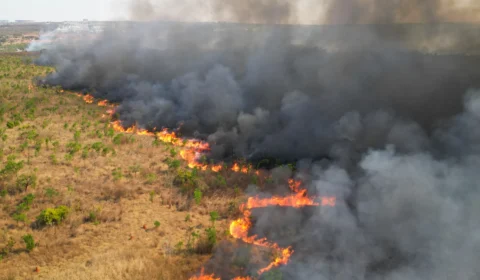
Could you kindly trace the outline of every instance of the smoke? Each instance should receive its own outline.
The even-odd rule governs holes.
[[[37,63],[54,65],[58,71],[42,79],[41,83],[90,92],[97,97],[119,103],[118,114],[125,125],[137,124],[144,128],[179,127],[183,135],[203,139],[211,143],[211,158],[225,160],[241,157],[254,162],[269,158],[287,162],[297,162],[297,173],[311,193],[337,197],[337,206],[333,208],[311,208],[304,212],[293,209],[265,209],[255,214],[257,221],[254,231],[280,244],[292,245],[295,251],[291,263],[281,269],[287,279],[477,279],[480,271],[476,265],[480,260],[480,224],[473,214],[477,212],[479,195],[477,166],[480,162],[480,92],[473,90],[480,87],[479,26],[471,24],[440,24],[448,19],[454,1],[334,1],[323,4],[329,23],[391,23],[406,21],[418,21],[436,24],[319,26],[257,25],[225,23],[213,24],[189,24],[158,22],[120,23],[94,38],[81,44],[62,41],[44,51]],[[208,17],[208,9],[214,6],[218,17],[243,22],[289,23],[302,19],[301,5],[286,1],[265,1],[244,1],[209,2],[200,8],[199,17]],[[159,13],[188,14],[195,6],[169,3],[173,9],[161,10],[153,2],[137,1],[131,7],[132,19],[158,19]],[[230,259],[221,247],[210,264],[215,272],[225,271],[223,277],[231,276],[220,261]],[[274,171],[274,176],[287,177],[291,175],[280,169]],[[281,234],[286,227],[295,229],[294,233]]]

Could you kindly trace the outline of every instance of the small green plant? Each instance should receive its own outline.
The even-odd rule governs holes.
[[[171,159],[167,161],[167,164],[170,169],[178,169],[180,167],[181,163],[181,161],[176,159]]]
[[[99,152],[104,148],[104,144],[101,142],[96,142],[92,144],[91,147],[91,148],[97,152]]]
[[[183,247],[183,242],[182,241],[178,242],[175,246],[175,250],[178,254],[179,253],[182,251]]]
[[[71,162],[73,159],[73,154],[67,153],[69,154],[65,154],[64,158],[67,162]]]
[[[135,175],[140,172],[141,168],[140,165],[136,164],[135,165],[129,166],[129,171],[132,175],[133,173],[133,176],[137,176]],[[148,181],[148,178],[147,179]]]
[[[154,224],[155,228],[156,228],[160,227],[161,223],[159,221],[155,221]]]
[[[157,180],[157,177],[155,173],[149,173],[148,175],[147,173],[145,184],[151,185],[152,184]]]
[[[198,188],[197,187],[194,191],[194,199],[196,204],[199,205],[201,202],[203,194],[201,190]]]
[[[16,222],[20,222],[27,223],[28,220],[26,214],[24,213],[14,213],[12,216],[12,217]]]
[[[210,212],[210,221],[212,222],[213,226],[218,219],[219,217],[219,215],[217,211],[214,211]]]
[[[11,251],[12,251],[15,244],[16,243],[14,239],[10,237],[5,247],[0,250],[0,260],[1,260],[8,256]]]
[[[49,157],[51,162],[53,165],[57,165],[58,164],[58,160],[55,154],[51,154]]]
[[[59,194],[59,192],[52,188],[48,188],[46,189],[45,190],[45,196],[50,197],[48,198],[53,198],[54,196],[58,196]]]
[[[190,214],[187,214],[185,218],[185,222],[189,222],[191,219],[191,218]]]
[[[152,143],[152,146],[157,147],[161,144],[161,141],[157,138],[155,138]]]
[[[115,130],[112,128],[107,128],[104,132],[105,136],[110,137],[110,138],[114,136],[115,134]]]
[[[33,202],[35,198],[35,195],[33,194],[28,194],[28,195],[24,197],[19,205],[17,205],[17,212],[20,213],[24,211],[28,211]]]
[[[101,211],[100,207],[89,212],[88,221],[93,223],[95,225],[101,224],[100,223],[98,219],[99,212]]]
[[[59,206],[55,208],[48,208],[44,210],[42,210],[40,214],[37,218],[37,223],[40,225],[49,225],[59,224],[67,217],[70,212],[70,208],[66,206]]]
[[[217,238],[216,231],[215,227],[210,227],[205,230],[206,232],[208,243],[212,248],[216,245],[217,241]]]
[[[69,154],[73,155],[79,151],[81,150],[82,146],[80,143],[76,142],[69,142],[66,147]]]
[[[26,246],[26,250],[29,252],[31,252],[36,246],[33,236],[31,234],[27,234],[27,235],[22,236],[22,238]]]
[[[24,162],[22,161],[15,161],[16,157],[13,155],[11,155],[7,157],[7,161],[3,169],[0,170],[0,177],[5,176],[9,176],[17,174],[17,172],[23,168],[24,164]]]
[[[225,177],[221,176],[223,175],[218,174],[216,177],[216,184],[222,187],[226,187],[227,183]]]
[[[112,171],[112,176],[114,181],[117,181],[123,178],[123,173],[121,169],[122,168],[117,168]]]
[[[156,194],[155,191],[152,191],[149,193],[150,197],[150,202],[154,203],[153,202],[154,198]]]
[[[172,158],[176,156],[177,154],[177,150],[176,152],[175,148],[171,148],[170,151],[170,155]]]
[[[122,134],[118,134],[113,137],[112,141],[115,145],[119,145],[123,143],[124,143],[125,139],[124,141],[124,135]]]

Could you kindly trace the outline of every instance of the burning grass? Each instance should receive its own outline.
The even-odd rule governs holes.
[[[190,277],[202,265],[197,260],[208,257],[219,241],[232,238],[270,252],[274,256],[269,262],[261,261],[255,274],[250,276],[238,276],[234,279],[252,279],[287,263],[294,251],[290,246],[283,247],[272,241],[249,234],[253,225],[251,218],[252,210],[275,206],[298,208],[309,206],[331,207],[335,205],[335,198],[309,196],[299,181],[289,180],[290,194],[280,196],[243,198],[242,192],[251,182],[264,189],[272,183],[268,173],[240,161],[229,164],[208,162],[206,158],[210,148],[208,143],[193,139],[184,139],[174,130],[163,129],[150,131],[134,126],[125,128],[120,121],[112,119],[115,113],[115,105],[86,94],[65,91],[61,88],[37,88],[29,81],[33,77],[53,70],[25,64],[17,57],[0,57],[4,77],[9,77],[1,90],[0,125],[7,126],[1,133],[0,158],[4,165],[1,174],[3,180],[0,186],[2,193],[1,202],[4,210],[2,226],[8,228],[0,242],[0,248],[5,248],[11,240],[15,241],[0,264],[9,275],[31,275],[40,274],[51,279],[59,279],[77,268],[92,279],[137,279],[134,277],[174,279],[176,269],[185,272],[183,279]],[[116,248],[107,258],[118,255],[120,263],[132,246],[138,246],[145,255],[135,255],[138,265],[111,265],[100,261],[98,266],[91,266],[89,259],[104,255],[102,248]],[[19,241],[26,234],[30,234],[39,244],[30,252],[21,251]],[[172,258],[189,265],[182,267],[172,265],[161,271],[146,268],[160,260],[171,264]],[[13,210],[27,191],[36,197],[27,209],[20,212]],[[216,279],[214,274],[202,273],[190,279]],[[55,209],[68,209],[68,215],[54,215]],[[24,264],[23,269],[14,269],[11,263]],[[73,273],[73,278],[84,279],[81,275]],[[12,76],[12,68],[19,72]],[[59,258],[50,256],[53,251]],[[47,220],[46,212],[51,214]]]

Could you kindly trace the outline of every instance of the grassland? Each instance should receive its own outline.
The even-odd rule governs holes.
[[[228,224],[238,213],[238,205],[243,198],[242,191],[250,181],[258,181],[255,176],[225,172],[216,173],[191,170],[179,159],[177,148],[158,141],[152,137],[117,133],[110,127],[110,120],[102,118],[106,108],[86,103],[76,95],[56,88],[33,86],[32,79],[49,73],[55,69],[33,65],[29,56],[0,54],[0,279],[187,279],[208,260],[213,249],[220,240],[228,240]]]

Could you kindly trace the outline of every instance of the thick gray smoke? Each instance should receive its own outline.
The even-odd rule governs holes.
[[[241,157],[254,161],[269,158],[286,161],[297,161],[298,175],[313,194],[338,196],[335,208],[312,208],[302,212],[295,209],[268,209],[255,213],[257,221],[254,231],[284,245],[293,244],[295,253],[290,264],[280,269],[288,279],[479,279],[480,272],[476,264],[480,262],[480,223],[473,214],[478,212],[480,147],[480,94],[473,89],[480,88],[480,27],[472,24],[439,24],[319,26],[285,26],[234,24],[123,23],[109,28],[100,36],[83,44],[60,42],[42,54],[38,62],[56,66],[57,72],[43,79],[42,83],[91,92],[97,97],[119,102],[118,115],[125,125],[137,124],[145,128],[179,128],[183,134],[208,140],[212,147],[211,157],[222,159]],[[399,19],[419,17],[425,22],[436,23],[444,18],[446,1],[374,1],[366,6],[359,5],[360,1],[334,1],[328,8],[333,22],[395,22]],[[251,13],[250,1],[220,3],[218,10],[238,20],[287,23],[298,17],[297,8],[283,1],[260,1]],[[155,12],[147,0],[134,6],[134,14],[154,18]],[[214,263],[229,258],[220,252],[212,261],[213,272],[220,272],[229,266]],[[281,235],[282,230],[293,226],[297,232]],[[223,277],[231,276],[227,270]]]

